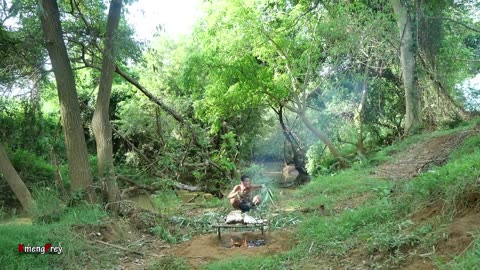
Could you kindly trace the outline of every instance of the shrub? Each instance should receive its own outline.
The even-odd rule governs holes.
[[[23,181],[27,184],[38,184],[47,185],[54,182],[55,174],[55,169],[54,165],[50,164],[40,157],[26,150],[19,149],[12,155],[11,161],[13,165],[19,174]]]

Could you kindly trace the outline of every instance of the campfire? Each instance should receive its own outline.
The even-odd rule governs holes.
[[[216,228],[217,232],[218,240],[220,240],[225,247],[229,248],[238,247],[249,248],[258,247],[266,244],[265,235],[264,231],[266,226],[268,226],[268,220],[260,218],[255,218],[247,214],[237,210],[233,210],[227,215],[225,219],[225,223],[220,223],[212,224],[212,227]],[[229,235],[223,242],[221,235],[221,229],[246,229],[250,230],[261,229],[261,236],[255,235],[248,236],[248,234],[244,234],[241,236]]]
[[[261,239],[251,240],[245,238],[241,239],[236,239],[233,237],[232,236],[231,240],[233,244],[229,247],[232,248],[238,247],[245,248],[252,248],[261,246],[266,245],[266,243],[265,239]]]
[[[246,243],[247,248],[249,248],[261,246],[266,244],[265,240],[263,239],[259,239],[257,240],[247,240]]]

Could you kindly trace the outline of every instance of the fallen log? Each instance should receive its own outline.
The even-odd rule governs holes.
[[[153,193],[163,188],[162,186],[149,186],[136,183],[134,180],[122,175],[117,175],[117,179],[125,182],[132,186],[132,187],[126,189],[122,191],[122,195],[126,194],[125,193],[133,191],[138,189],[142,189],[151,192],[149,193]],[[214,196],[221,198],[223,197],[223,194],[219,191],[210,190],[206,188],[195,186],[184,184],[176,181],[172,181],[172,186],[177,189],[190,191],[191,192],[203,192],[212,194]]]
[[[193,186],[185,184],[179,182],[173,181],[173,186],[178,189],[185,190],[192,192],[209,192],[204,189],[200,187],[196,186]]]

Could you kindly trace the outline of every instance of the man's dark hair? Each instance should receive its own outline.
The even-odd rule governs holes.
[[[249,179],[249,176],[245,175],[243,175],[242,174],[241,179],[242,182],[246,180],[247,179]]]

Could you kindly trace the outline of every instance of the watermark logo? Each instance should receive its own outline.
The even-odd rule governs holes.
[[[51,243],[47,243],[43,246],[30,246],[23,244],[19,244],[18,247],[18,252],[20,253],[41,254],[61,254],[63,251],[63,247],[59,246],[53,246]]]

